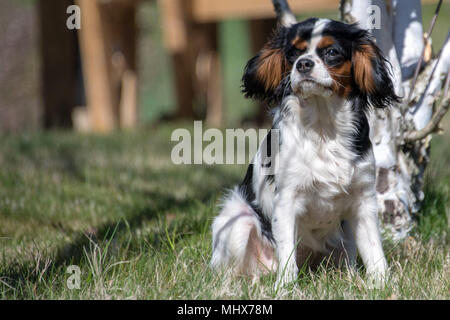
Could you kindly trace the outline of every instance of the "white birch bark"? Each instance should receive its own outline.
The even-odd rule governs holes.
[[[445,76],[448,72],[450,63],[450,46],[448,38],[439,59],[431,60],[421,74],[412,94],[414,101],[413,106],[405,101],[387,110],[375,110],[370,117],[371,133],[377,168],[377,188],[380,211],[385,228],[392,238],[401,239],[407,235],[413,224],[413,215],[420,209],[420,203],[423,199],[423,174],[429,159],[429,146],[431,135],[426,135],[421,140],[415,131],[430,127],[435,103],[443,85]],[[405,100],[411,89],[411,80],[424,47],[420,0],[352,0],[341,0],[341,18],[348,23],[359,22],[360,26],[370,30],[378,45],[392,65],[394,86],[397,94]],[[379,10],[381,22],[378,30],[369,27],[376,25],[372,21]]]
[[[392,3],[393,13],[395,17],[393,21],[393,38],[398,58],[401,57],[400,64],[402,77],[403,81],[412,78],[417,64],[424,46],[423,37],[422,15],[421,8],[421,0],[410,0],[406,1],[402,0],[393,0]]]
[[[450,61],[450,55],[449,34],[443,48],[442,49],[439,60],[435,59],[431,64],[429,71],[433,72],[433,76],[430,82],[425,81],[419,85],[425,86],[424,93],[419,97],[415,97],[418,101],[414,108],[409,110],[413,120],[415,129],[420,130],[424,128],[430,120],[433,114],[433,107],[436,100],[436,96],[440,93],[444,79],[449,69]]]

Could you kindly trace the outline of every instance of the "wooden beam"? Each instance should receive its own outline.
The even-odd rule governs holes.
[[[136,75],[132,70],[128,70],[123,74],[121,90],[120,107],[120,124],[121,128],[126,129],[130,129],[135,127],[137,123],[137,112],[138,114],[137,105],[137,88],[138,88]]]
[[[187,48],[188,44],[188,39],[187,30],[189,22],[187,21],[186,2],[188,1],[178,0],[158,0],[158,4],[161,9],[162,17],[162,30],[164,37],[164,45],[171,53],[181,52]]]
[[[194,114],[193,106],[193,102],[195,95],[195,68],[194,64],[195,58],[195,47],[192,43],[193,33],[193,23],[189,20],[188,16],[190,1],[182,0],[159,0],[158,5],[160,6],[163,18],[162,23],[163,23],[164,43],[171,56],[172,62],[177,103],[177,117],[193,118]]]
[[[135,1],[128,2],[116,0],[102,5],[102,14],[106,17],[103,26],[107,37],[106,42],[109,46],[109,54],[111,62],[111,77],[113,100],[114,116],[119,122],[121,128],[133,128],[137,123],[137,75],[136,46],[137,34],[136,11]]]
[[[275,14],[272,1],[266,0],[192,0],[191,14],[193,19],[198,22],[205,22],[218,21],[230,18],[242,18],[251,19],[274,18]],[[312,1],[308,0],[290,0],[289,3],[294,13],[298,14],[322,11],[329,10],[327,11],[333,10],[337,11],[339,7],[339,0],[316,0]]]
[[[200,91],[203,91],[206,96],[206,122],[209,127],[219,127],[223,125],[223,94],[222,71],[218,40],[218,23],[201,24],[197,26],[197,33],[200,39],[199,52],[196,64],[198,66],[202,66],[203,74],[199,80],[199,85],[201,85]],[[197,76],[199,76],[198,71],[197,69]]]
[[[177,107],[176,116],[183,118],[193,118],[194,116],[193,103],[195,95],[195,91],[194,87],[195,83],[195,70],[193,66],[193,60],[189,51],[185,53],[175,53],[171,55],[174,74],[174,82],[176,93]]]
[[[77,0],[77,3],[80,7],[82,11],[82,27],[79,33],[80,37],[81,53],[83,64],[84,75],[90,125],[91,130],[98,132],[108,132],[114,129],[117,124],[114,115],[114,96],[112,90],[111,62],[106,41],[109,37],[105,34],[102,22],[102,16],[98,0]]]

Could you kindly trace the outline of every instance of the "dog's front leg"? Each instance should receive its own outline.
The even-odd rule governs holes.
[[[274,213],[272,219],[272,229],[276,245],[276,252],[278,260],[277,282],[277,286],[286,284],[296,279],[298,271],[298,268],[296,262],[296,213],[294,209],[294,204],[293,200],[280,194],[275,204]]]
[[[357,248],[365,266],[366,270],[370,277],[380,283],[384,280],[387,270],[387,265],[382,246],[381,238],[378,223],[378,219],[377,215],[378,211],[376,196],[374,195],[366,199],[362,199],[355,213],[354,217],[350,221],[351,227],[353,231]]]

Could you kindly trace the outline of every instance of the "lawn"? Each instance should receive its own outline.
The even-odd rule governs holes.
[[[327,298],[409,299],[450,298],[448,215],[450,202],[450,140],[448,136],[435,139],[432,148],[434,160],[428,171],[425,205],[420,219],[410,238],[400,243],[385,241],[384,245],[391,270],[391,278],[385,288],[371,289],[365,283],[363,270],[352,276],[342,271],[321,269],[317,273],[302,270],[297,287],[275,290],[273,276],[267,276],[256,281],[211,272],[208,267],[211,249],[211,220],[217,212],[217,203],[224,189],[241,180],[246,166],[174,166],[170,159],[171,147],[170,134],[176,127],[191,127],[184,123],[173,123],[105,136],[83,135],[66,132],[33,133],[0,138],[0,244],[0,297],[4,299],[208,299],[225,298],[264,299],[268,298],[321,299]],[[81,271],[80,289],[69,289],[67,285],[70,275],[67,270],[70,265],[77,265]]]

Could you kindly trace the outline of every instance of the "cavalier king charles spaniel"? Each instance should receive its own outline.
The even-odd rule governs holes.
[[[369,136],[368,112],[372,108],[384,108],[399,100],[394,91],[389,64],[367,31],[354,24],[346,24],[331,20],[313,18],[287,27],[280,26],[260,52],[248,62],[243,78],[243,92],[246,97],[268,102],[278,107],[273,111],[273,126],[249,167],[244,180],[225,197],[218,215],[212,224],[213,246],[211,266],[215,268],[227,267],[241,274],[254,275],[267,271],[277,271],[277,283],[284,284],[295,280],[300,266],[306,264],[314,268],[326,258],[337,266],[354,267],[359,252],[368,274],[378,280],[384,279],[387,269],[378,223],[378,212],[375,186],[376,174],[375,161]],[[275,133],[277,133],[277,152],[269,149]],[[268,173],[267,166],[277,168]]]

